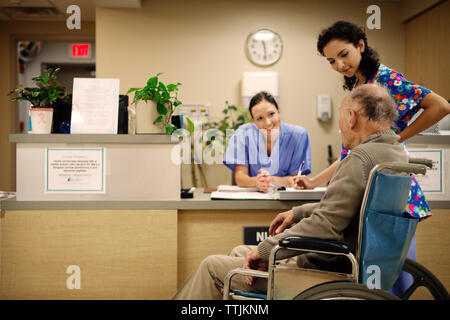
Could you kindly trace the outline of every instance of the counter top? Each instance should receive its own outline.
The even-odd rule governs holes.
[[[286,200],[282,201],[278,200],[210,200],[210,193],[203,193],[202,189],[197,189],[194,193],[194,199],[188,199],[156,201],[18,201],[11,199],[0,201],[0,209],[3,210],[263,210],[267,209],[272,210],[289,210],[293,207],[312,202],[303,200]],[[432,209],[450,209],[450,201],[427,201]]]
[[[210,200],[210,193],[203,193],[202,189],[195,190],[193,199],[167,200],[160,201],[156,200],[152,201],[18,201],[11,199],[0,201],[0,209],[3,210],[254,210],[262,210],[266,209],[283,210],[290,210],[293,206],[297,206],[313,201],[308,201],[300,200],[296,201],[264,200]]]
[[[449,144],[450,146],[450,134],[419,134],[411,138],[406,141],[407,145],[410,144]]]
[[[171,135],[161,134],[142,134],[138,135],[118,134],[9,134],[9,141],[15,143],[114,143],[119,143],[154,144],[176,144],[177,141],[171,141]],[[450,144],[450,134],[419,134],[407,140],[407,143],[416,144]]]
[[[80,143],[84,144],[89,143],[96,144],[100,143],[105,144],[170,144],[175,144],[179,141],[171,141],[171,135],[161,134],[141,134],[137,135],[119,134],[9,134],[9,141],[15,143]]]

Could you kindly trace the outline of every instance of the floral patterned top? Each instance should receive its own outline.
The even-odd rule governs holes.
[[[417,84],[410,82],[400,73],[381,64],[377,72],[371,77],[367,79],[365,83],[378,83],[386,87],[390,92],[397,106],[398,115],[396,120],[392,129],[397,134],[401,132],[407,127],[410,120],[420,109],[419,104],[422,99],[432,91]],[[415,177],[413,177],[410,193],[406,210],[412,217],[422,219],[431,216],[431,211],[426,201],[423,193]],[[342,146],[341,156],[341,160],[345,158],[350,151]]]

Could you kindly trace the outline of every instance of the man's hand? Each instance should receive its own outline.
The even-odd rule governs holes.
[[[257,248],[256,248],[247,252],[246,257],[243,268],[263,271],[267,271],[268,267],[268,262],[266,261],[261,260],[261,258],[257,250]],[[247,278],[246,276],[246,283],[250,286],[254,283],[255,279],[256,278],[252,276],[248,276]]]
[[[271,223],[271,224],[269,228],[269,235],[273,236],[278,234],[282,232],[287,228],[293,225],[294,223],[294,219],[293,210],[283,212],[279,213]]]

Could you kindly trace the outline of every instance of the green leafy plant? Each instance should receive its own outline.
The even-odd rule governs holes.
[[[32,107],[51,107],[56,100],[61,99],[65,100],[68,96],[65,86],[60,85],[56,78],[56,73],[60,71],[60,68],[53,69],[51,68],[44,71],[42,75],[31,79],[36,83],[36,87],[25,87],[21,85],[18,86],[8,94],[15,96],[11,100],[24,101],[29,101],[32,105]]]
[[[140,101],[146,102],[150,100],[156,102],[156,105],[158,116],[153,122],[154,124],[163,126],[167,134],[171,134],[176,128],[171,122],[171,118],[177,106],[181,105],[183,103],[178,100],[178,88],[182,83],[170,84],[166,85],[157,78],[163,73],[159,73],[148,79],[146,86],[142,88],[130,88],[126,94],[134,93],[133,103],[135,104]],[[194,124],[188,118],[187,120],[189,124],[190,131],[193,131]]]
[[[223,134],[223,138],[227,137],[226,132],[228,130],[234,130],[238,129],[242,125],[252,121],[251,115],[248,109],[241,106],[237,106],[229,104],[229,102],[225,100],[226,107],[222,111],[223,117],[221,120],[213,122],[209,122],[203,125],[203,129],[210,129],[212,128],[220,130]],[[228,142],[227,140],[224,147],[226,148]]]

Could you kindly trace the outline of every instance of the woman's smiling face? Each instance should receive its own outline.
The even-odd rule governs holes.
[[[280,127],[280,114],[279,110],[275,106],[275,105],[263,99],[257,104],[252,107],[251,112],[253,121],[259,130],[264,129],[268,130],[277,129]]]
[[[364,43],[362,39],[356,47],[351,43],[344,41],[345,40],[334,39],[324,46],[323,51],[324,55],[329,62],[332,68],[336,71],[348,77],[353,77],[358,72],[361,59],[361,53],[364,52]]]

